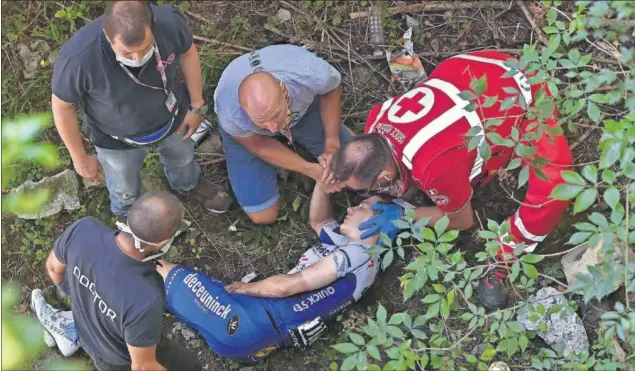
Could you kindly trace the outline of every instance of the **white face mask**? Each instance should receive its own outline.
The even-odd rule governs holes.
[[[140,67],[146,64],[152,56],[154,52],[154,46],[152,46],[150,50],[143,56],[142,60],[138,62],[134,60],[122,57],[118,55],[116,55],[116,60],[129,67],[135,68]]]
[[[143,262],[147,262],[158,258],[162,256],[167,253],[172,246],[173,241],[176,236],[173,236],[166,244],[162,246],[159,244],[145,241],[140,238],[134,234],[128,225],[117,221],[116,226],[122,231],[131,234],[134,240],[135,248],[141,252],[146,250],[141,247],[142,242],[146,244],[151,246],[160,247],[160,249],[154,254],[146,257],[141,260]]]

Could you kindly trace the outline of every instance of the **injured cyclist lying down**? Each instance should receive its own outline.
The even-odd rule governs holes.
[[[334,219],[328,195],[316,184],[310,207],[310,224],[319,236],[321,242],[301,256],[296,267],[287,274],[281,274],[253,283],[234,283],[226,285],[192,269],[160,261],[157,269],[164,278],[166,306],[176,317],[198,331],[217,354],[240,362],[251,363],[265,357],[275,349],[294,346],[303,349],[314,342],[326,329],[325,321],[329,320],[357,301],[372,284],[379,269],[379,257],[368,255],[367,250],[378,241],[379,234],[374,235],[366,239],[361,239],[359,225],[374,216],[371,205],[382,200],[376,196],[365,200],[359,206],[348,208],[346,217],[340,226]]]

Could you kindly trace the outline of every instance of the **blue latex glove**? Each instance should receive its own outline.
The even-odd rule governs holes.
[[[394,204],[375,204],[371,206],[372,210],[381,212],[381,214],[376,216],[360,225],[359,228],[360,231],[367,230],[360,236],[363,239],[370,237],[377,233],[384,233],[393,241],[399,229],[393,222],[393,221],[401,218],[403,214],[403,210],[401,206]]]

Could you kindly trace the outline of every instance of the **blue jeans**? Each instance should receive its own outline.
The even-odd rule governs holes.
[[[159,154],[160,160],[164,166],[165,175],[172,189],[179,191],[188,191],[195,187],[199,181],[201,169],[194,159],[194,143],[191,139],[183,140],[181,135],[175,132],[161,142],[157,146],[129,149],[107,149],[96,147],[98,158],[104,170],[106,183],[109,193],[112,212],[116,215],[127,215],[129,209],[141,192],[141,180],[140,173],[143,167],[145,157],[152,149],[156,149]]]
[[[233,139],[231,135],[227,133],[221,128],[220,132],[226,157],[227,168],[230,182],[237,201],[245,212],[259,212],[267,209],[274,205],[279,200],[279,191],[276,176],[275,167],[255,155]],[[324,151],[325,138],[323,125],[318,107],[317,98],[296,125],[291,128],[291,132],[294,143],[302,146],[315,157],[320,156]],[[348,142],[352,137],[350,132],[345,126],[341,124],[340,135],[341,144]]]

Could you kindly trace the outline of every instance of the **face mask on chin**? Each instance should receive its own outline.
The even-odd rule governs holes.
[[[152,56],[154,52],[154,46],[152,46],[150,50],[145,54],[141,60],[137,62],[137,61],[119,56],[120,55],[116,55],[116,60],[125,65],[129,67],[136,68],[140,67],[146,64]]]

